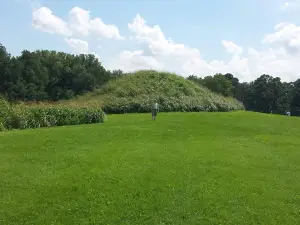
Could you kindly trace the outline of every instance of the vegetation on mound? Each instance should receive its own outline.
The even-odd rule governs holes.
[[[159,72],[151,70],[142,70],[131,74],[125,75],[121,77],[110,81],[101,88],[78,99],[89,101],[99,99],[103,110],[108,113],[122,113],[145,112],[149,112],[152,104],[155,99],[160,105],[160,111],[168,112],[173,111],[224,111],[239,110],[244,109],[243,104],[234,98],[222,96],[212,92],[208,89],[198,85],[175,74],[164,72]]]
[[[103,112],[100,108],[76,107],[57,105],[46,104],[34,105],[33,106],[21,104],[15,105],[11,105],[6,101],[0,98],[0,131],[14,129],[24,129],[46,127],[56,126],[71,125],[85,124],[98,123],[103,123],[105,116]]]

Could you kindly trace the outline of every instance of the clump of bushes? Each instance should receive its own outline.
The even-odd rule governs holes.
[[[105,115],[102,110],[98,108],[76,107],[50,106],[52,105],[44,106],[37,106],[15,105],[10,106],[9,104],[5,103],[1,103],[0,107],[6,110],[1,110],[0,119],[0,130],[20,129],[24,129],[45,127],[83,124],[100,123],[104,122]]]
[[[244,110],[244,106],[238,101],[234,99],[227,99],[221,96],[214,96],[214,98],[206,99],[208,98],[202,98],[195,96],[168,97],[166,96],[151,96],[147,95],[133,98],[123,98],[111,96],[108,96],[107,95],[102,107],[106,113],[116,114],[127,113],[141,113],[150,112],[154,99],[156,99],[159,104],[159,108],[161,112],[199,112],[203,111],[210,112],[219,111],[224,112],[236,110]]]

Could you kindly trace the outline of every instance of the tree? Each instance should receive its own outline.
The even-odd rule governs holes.
[[[198,77],[194,75],[190,75],[187,77],[187,80],[189,80],[199,84],[202,83],[198,81],[202,80],[202,78],[198,78]]]
[[[263,74],[253,82],[251,83],[250,84],[246,99],[249,110],[250,109],[255,111],[268,113],[271,112],[277,112],[277,99],[283,94],[282,91],[283,86],[282,85],[280,78],[273,78],[273,77],[269,75]]]
[[[226,96],[233,96],[233,87],[231,81],[221,74],[217,74],[213,76],[207,76],[202,80],[202,84],[208,88],[212,91],[223,95]]]
[[[291,114],[296,116],[300,116],[300,78],[293,83],[293,89],[291,95],[291,102],[290,106],[291,110]]]
[[[232,86],[232,92],[234,97],[237,97],[239,89],[239,79],[235,77],[231,74],[229,73],[227,73],[223,76],[231,82]]]
[[[4,94],[6,89],[7,83],[7,81],[9,78],[11,66],[10,61],[10,56],[8,52],[7,52],[5,47],[0,43],[0,93]]]
[[[215,92],[221,94],[225,96],[232,96],[234,97],[243,103],[247,110],[262,112],[268,112],[278,113],[282,114],[289,110],[291,101],[291,91],[294,87],[289,83],[282,83],[280,78],[275,78],[269,75],[264,74],[254,81],[249,83],[246,82],[240,83],[238,79],[229,73],[224,74],[226,75],[217,74],[213,76],[207,76],[203,78],[198,78],[194,75],[190,75],[187,79],[199,84],[203,85]],[[227,81],[229,82],[224,81],[224,77]]]
[[[282,83],[282,87],[280,91],[279,97],[277,98],[276,103],[277,113],[281,114],[285,114],[288,111],[290,111],[292,98],[292,91],[294,87],[295,86],[291,83],[284,83],[286,82]]]
[[[108,69],[107,74],[108,72],[108,77],[111,79],[113,79],[123,76],[124,74],[122,70],[117,70],[109,71]]]
[[[61,52],[42,50],[32,52],[25,50],[17,57],[10,57],[3,45],[0,45],[0,82],[0,94],[5,95],[8,99],[12,100],[33,101],[52,100],[69,99],[76,95],[82,94],[90,91],[103,85],[114,77],[122,74],[122,71],[107,72],[105,69],[94,55],[89,54],[73,55]]]

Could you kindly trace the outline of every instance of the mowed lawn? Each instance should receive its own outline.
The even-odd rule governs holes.
[[[54,224],[79,225],[92,224],[119,225],[202,224],[235,224],[292,225],[299,224],[300,216],[300,118],[245,112],[232,112],[228,113],[160,113],[156,121],[151,121],[151,114],[110,115],[104,124],[87,125],[5,132],[0,133],[0,224],[32,224],[43,225]]]

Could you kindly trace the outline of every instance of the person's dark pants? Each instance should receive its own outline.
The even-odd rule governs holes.
[[[155,120],[157,115],[157,111],[159,110],[156,109],[152,109],[152,119]]]

